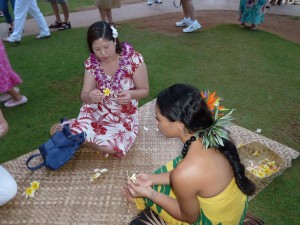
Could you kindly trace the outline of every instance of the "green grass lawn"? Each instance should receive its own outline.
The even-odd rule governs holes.
[[[177,36],[153,32],[147,29],[140,30],[133,24],[122,23],[118,28],[120,40],[129,42],[134,45],[135,49],[143,54],[149,72],[150,92],[149,97],[140,101],[140,106],[156,97],[159,91],[174,83],[190,83],[203,90],[215,91],[224,98],[223,105],[229,108],[235,108],[234,117],[237,124],[253,131],[258,128],[262,129],[262,135],[300,151],[300,115],[300,79],[299,75],[300,67],[300,45],[280,38],[272,34],[260,31],[254,32],[239,29],[234,25],[221,25],[216,28],[192,34],[181,34]],[[38,148],[40,144],[48,139],[50,126],[57,122],[63,117],[72,118],[77,116],[81,103],[79,97],[82,84],[83,70],[83,62],[88,56],[88,49],[85,41],[87,28],[69,30],[68,32],[53,32],[51,39],[41,40],[36,40],[32,37],[22,37],[22,44],[5,44],[13,67],[23,79],[23,83],[20,87],[22,92],[28,97],[28,104],[14,108],[7,108],[0,106],[10,126],[10,130],[7,136],[0,141],[0,163],[10,160]],[[300,162],[299,158],[293,161],[293,166],[275,180],[256,197],[250,203],[250,211],[265,220],[266,224],[276,225],[299,224],[299,176]]]

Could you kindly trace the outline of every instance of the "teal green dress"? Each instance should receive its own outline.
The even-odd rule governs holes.
[[[240,6],[239,10],[240,16],[240,22],[244,23],[248,23],[255,24],[255,25],[260,24],[264,22],[264,18],[266,9],[266,0],[240,0]]]

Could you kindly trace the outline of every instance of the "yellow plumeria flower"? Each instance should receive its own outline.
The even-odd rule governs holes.
[[[32,189],[35,190],[39,189],[40,183],[38,181],[34,181],[30,183]]]
[[[24,194],[27,200],[28,196],[30,197],[34,197],[35,190],[31,187],[27,187],[29,188],[26,188],[25,193],[24,191],[23,196]]]
[[[108,88],[105,88],[103,91],[103,92],[105,96],[109,96],[111,92],[112,91]]]

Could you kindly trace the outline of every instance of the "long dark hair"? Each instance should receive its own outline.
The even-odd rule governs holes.
[[[175,84],[166,89],[159,93],[156,104],[160,111],[160,113],[170,121],[172,122],[179,121],[183,123],[185,127],[190,133],[194,133],[200,130],[204,130],[212,125],[214,121],[211,111],[208,108],[198,89],[190,85],[186,84]],[[232,142],[223,138],[222,138],[224,146],[219,145],[217,148],[228,160],[233,170],[235,178],[237,185],[242,192],[247,195],[252,195],[255,191],[255,186],[252,181],[248,179],[245,175],[245,167],[241,162],[235,144]]]
[[[120,54],[122,50],[121,47],[118,37],[115,39],[114,37],[113,39],[111,25],[104,21],[98,21],[100,22],[96,22],[89,27],[87,34],[87,41],[90,52],[90,53],[94,53],[92,47],[93,42],[98,39],[102,38],[109,41],[115,41],[116,43],[116,53]]]

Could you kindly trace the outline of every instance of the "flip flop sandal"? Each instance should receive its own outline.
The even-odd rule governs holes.
[[[49,28],[61,28],[63,23],[61,22],[55,21],[54,23],[49,26]]]

